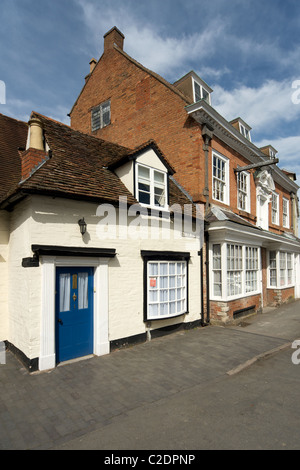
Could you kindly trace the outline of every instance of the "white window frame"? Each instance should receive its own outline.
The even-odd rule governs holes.
[[[268,265],[268,287],[273,288],[277,288],[278,283],[278,279],[277,266],[278,265],[277,258],[277,254],[276,250],[270,250],[268,253],[269,260]],[[275,283],[272,282],[272,280],[275,280]],[[272,252],[272,257],[271,255]]]
[[[193,92],[194,102],[200,101],[201,99],[205,100],[208,104],[211,104],[211,95],[210,93],[204,86],[194,79],[193,80]],[[199,99],[196,96],[196,85],[200,88],[200,92]],[[205,92],[208,95],[206,96],[205,97]]]
[[[279,225],[279,194],[278,194],[275,192],[272,193],[271,206],[271,218],[272,224],[277,225]],[[276,206],[275,208],[274,201],[276,201]]]
[[[214,150],[212,152],[212,196],[213,200],[229,205],[230,201],[229,175],[229,159],[221,154]],[[218,177],[221,175],[214,175],[214,158],[218,159],[222,162],[224,163],[224,179]],[[224,184],[224,198],[223,200],[216,197],[215,196],[215,190],[214,192],[215,185],[215,181],[220,184]]]
[[[91,124],[92,132],[103,128],[107,126],[111,123],[111,107],[110,100],[108,100],[94,107],[91,111]],[[105,108],[106,108],[109,107],[109,122],[104,122],[103,115],[104,117],[105,112]],[[96,125],[94,122],[94,115],[95,113],[99,113],[99,114]]]
[[[157,169],[140,163],[136,163],[136,167],[135,172],[136,176],[135,187],[136,198],[141,206],[149,207],[157,209],[157,210],[168,209],[168,179],[167,181],[168,173]],[[143,179],[145,184],[149,184],[150,203],[148,204],[140,202],[139,191],[144,192],[139,189],[139,182],[143,182]],[[156,187],[160,189],[164,188],[164,205],[155,204],[155,189]],[[146,168],[149,172],[149,179],[143,178],[145,179],[139,177],[139,168]],[[155,173],[158,173],[163,176],[163,183],[155,182]]]
[[[210,291],[211,299],[221,301],[228,301],[261,294],[261,264],[260,247],[252,245],[242,245],[238,243],[225,241],[227,242],[212,242],[210,248],[210,264],[212,267],[212,279]],[[214,245],[219,245],[221,255],[220,262],[214,259]],[[230,295],[230,279],[237,283],[235,292]],[[235,247],[232,251],[233,255],[229,260],[228,255],[228,247]],[[249,290],[249,286],[252,282],[256,284],[256,290]],[[216,294],[215,285],[220,292],[220,296]],[[239,253],[239,258],[234,254]],[[221,289],[218,288],[221,281]],[[252,256],[254,253],[256,256]]]
[[[250,130],[246,128],[243,124],[239,123],[240,132],[245,138],[251,142],[251,135]]]
[[[286,251],[282,251],[270,250],[268,253],[268,288],[273,289],[284,289],[296,286],[295,285],[295,279],[294,258],[294,254]],[[276,285],[271,283],[271,270],[276,271]],[[271,253],[275,253],[275,258],[271,257]],[[271,267],[271,262],[275,263]]]
[[[188,260],[147,260],[146,279],[147,300],[145,321],[153,321],[177,317],[188,313],[187,309],[188,301]],[[157,314],[153,313],[157,310]]]
[[[283,197],[282,210],[283,223],[283,227],[288,228],[290,228],[290,224],[289,203],[289,199]],[[285,210],[285,204],[286,206],[286,213]]]
[[[237,204],[239,210],[242,210],[249,213],[250,211],[250,173],[246,172],[238,172],[237,175],[237,193],[238,200]],[[241,193],[245,201],[245,207],[243,207],[240,203],[240,195]],[[244,178],[244,183],[246,186],[246,188],[239,187],[241,186],[241,178]]]

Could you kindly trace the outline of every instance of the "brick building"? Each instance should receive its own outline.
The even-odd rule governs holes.
[[[299,286],[300,244],[298,238],[298,187],[293,173],[279,168],[275,150],[271,145],[259,149],[251,140],[251,127],[239,117],[229,122],[213,108],[212,90],[193,70],[172,84],[133,59],[124,50],[124,36],[115,26],[104,35],[104,51],[99,60],[91,59],[90,72],[85,78],[85,83],[70,113],[71,128],[132,148],[150,139],[154,139],[175,170],[177,180],[190,194],[194,203],[205,205],[206,241],[201,252],[203,260],[203,298],[207,321],[213,320],[227,322],[241,315],[260,310],[267,305],[277,305],[299,296]],[[135,197],[139,198],[138,188],[141,182],[137,175]]]

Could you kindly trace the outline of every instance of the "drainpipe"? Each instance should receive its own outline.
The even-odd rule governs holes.
[[[211,140],[213,136],[213,128],[209,127],[206,123],[202,129],[203,145],[203,149],[205,157],[205,187],[203,193],[205,197],[206,201],[205,210],[205,214],[206,216],[209,208],[209,180],[208,169],[209,149],[209,145]]]
[[[209,267],[210,269],[209,262],[209,235],[207,231],[205,234],[206,254],[206,263],[205,261],[206,269],[206,318],[206,325],[210,324],[210,280],[209,271],[210,273]]]
[[[213,137],[213,128],[205,124],[202,129],[203,145],[203,149],[205,157],[205,187],[203,193],[205,197],[206,201],[205,206],[205,218],[207,215],[210,207],[209,200],[209,173],[208,168],[210,143]],[[209,290],[210,286],[209,265],[209,236],[208,232],[205,232],[205,236],[206,258],[205,262],[206,282],[206,322],[203,318],[203,326],[210,325],[210,299]],[[202,255],[202,280],[203,278],[203,257]]]
[[[201,247],[199,252],[198,253],[198,254],[200,258],[200,275],[202,292],[201,295],[201,326],[206,326],[206,323],[204,319],[204,296],[203,275],[203,247]]]

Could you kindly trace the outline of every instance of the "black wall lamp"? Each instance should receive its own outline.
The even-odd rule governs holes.
[[[82,236],[86,233],[87,227],[87,225],[84,219],[85,218],[83,218],[78,221],[78,224],[80,228],[80,232]]]

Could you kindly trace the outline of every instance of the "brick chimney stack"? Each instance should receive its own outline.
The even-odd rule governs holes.
[[[48,156],[45,150],[43,130],[42,122],[37,118],[32,118],[29,122],[29,147],[25,151],[20,154],[21,159],[22,175],[21,177],[22,181],[26,179],[34,173],[34,172],[40,165],[42,163],[48,159]]]
[[[114,26],[112,29],[107,32],[104,36],[104,52],[110,49],[113,49],[114,45],[118,46],[119,48],[123,50],[123,46],[125,37],[122,33],[118,28]]]
[[[90,64],[90,74],[91,74],[96,66],[97,62],[95,58],[92,58],[89,64]]]

